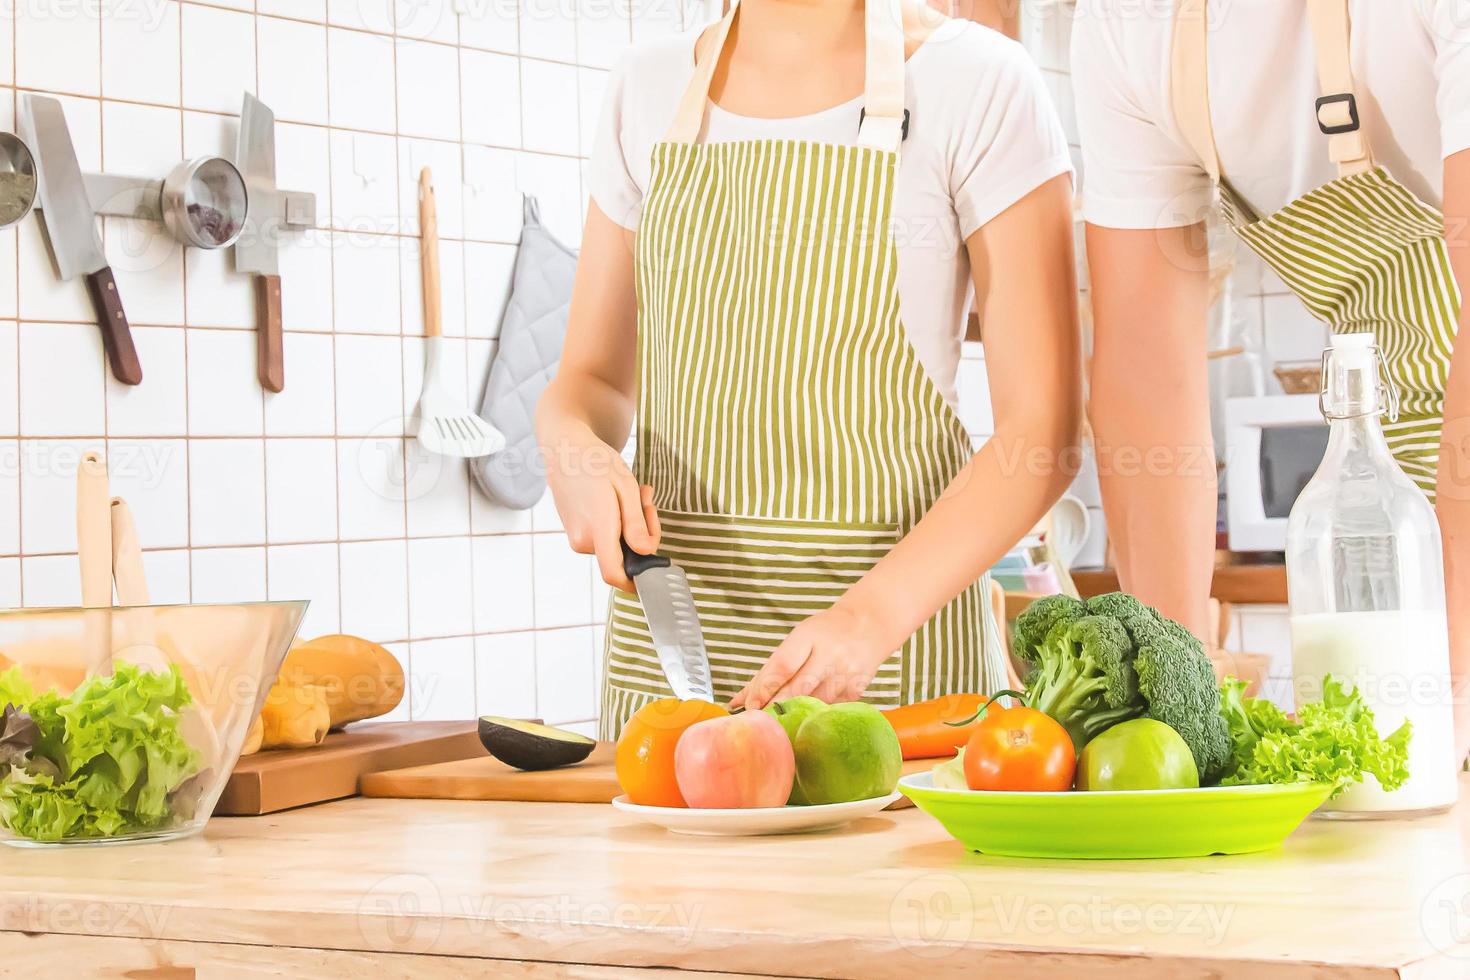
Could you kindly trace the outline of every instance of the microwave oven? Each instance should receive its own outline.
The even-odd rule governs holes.
[[[1321,414],[1317,394],[1229,397],[1225,402],[1226,455],[1224,461],[1227,535],[1231,551],[1284,551],[1287,519],[1295,500],[1317,470],[1325,452],[1329,429]]]

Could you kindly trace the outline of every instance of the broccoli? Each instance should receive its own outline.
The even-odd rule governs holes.
[[[1134,649],[1126,630],[1113,618],[1091,615],[1075,619],[1059,618],[1041,643],[1026,650],[1026,659],[1036,667],[1027,682],[1027,703],[1062,723],[1079,751],[1090,739],[1116,723],[1141,715],[1145,709],[1133,665]]]
[[[1020,615],[1014,623],[1012,645],[1013,652],[1018,659],[1028,662],[1034,662],[1032,651],[1041,646],[1053,627],[1059,623],[1073,621],[1081,618],[1087,614],[1087,608],[1081,600],[1060,594],[1040,598],[1031,603]]]
[[[1202,785],[1212,784],[1225,774],[1231,764],[1233,748],[1229,725],[1221,715],[1221,700],[1213,666],[1198,639],[1177,623],[1160,617],[1157,629],[1138,646],[1135,662],[1140,692],[1148,704],[1147,716],[1167,724],[1180,734],[1194,755]]]
[[[1218,780],[1231,766],[1232,744],[1229,726],[1221,716],[1220,699],[1212,665],[1198,640],[1180,625],[1126,593],[1111,593],[1083,601],[1061,595],[1036,600],[1016,621],[1013,648],[1018,659],[1033,666],[1027,682],[1027,703],[1053,717],[1066,728],[1078,747],[1113,724],[1145,715],[1173,727],[1191,748],[1204,785]]]

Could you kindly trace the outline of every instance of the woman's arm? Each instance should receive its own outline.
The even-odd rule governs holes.
[[[1458,759],[1470,752],[1470,705],[1467,701],[1467,687],[1470,683],[1470,343],[1464,342],[1470,332],[1470,302],[1464,302],[1460,311],[1459,332],[1446,392],[1445,415],[1437,484],[1437,505],[1443,536],[1455,703]],[[1447,158],[1444,171],[1444,208],[1450,260],[1462,297],[1470,298],[1470,149]]]
[[[986,358],[997,425],[993,436],[950,484],[940,499],[906,536],[831,608],[797,626],[747,687],[731,702],[753,708],[797,694],[812,694],[830,702],[859,698],[883,661],[934,614],[983,574],[1037,523],[1066,489],[1076,472],[1081,414],[1080,352],[1072,229],[1072,184],[1065,175],[1047,182],[977,231],[967,242],[978,301],[992,327],[986,339]]]
[[[1208,606],[1213,572],[1217,498],[1217,480],[1209,411],[1207,366],[1208,264],[1203,225],[1155,230],[1124,230],[1088,225],[1087,236],[1094,328],[1089,415],[1093,430],[1104,510],[1121,586],[1188,627],[1203,639],[1209,639]]]
[[[596,554],[603,579],[620,588],[633,588],[622,571],[620,535],[635,549],[646,554],[657,548],[658,526],[649,488],[640,488],[619,453],[629,434],[636,403],[636,300],[634,286],[632,234],[612,221],[594,203],[589,205],[560,366],[537,406],[536,421],[537,438],[546,463],[548,483],[570,543],[578,554]]]

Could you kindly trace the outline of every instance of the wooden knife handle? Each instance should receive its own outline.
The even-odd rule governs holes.
[[[102,334],[105,351],[114,377],[125,385],[140,385],[143,376],[141,366],[132,339],[130,328],[112,270],[106,266],[86,276],[86,282]]]
[[[99,451],[89,451],[82,457],[78,467],[76,495],[78,552],[83,606],[91,608],[112,606],[112,577],[113,571],[111,515],[111,502],[106,462]]]
[[[275,274],[255,276],[255,300],[257,316],[258,376],[261,385],[267,390],[280,393],[284,388],[284,357],[282,327],[281,278]]]
[[[436,202],[430,169],[425,166],[420,173],[419,198],[421,248],[421,285],[423,308],[424,334],[428,338],[442,335],[442,322]]]

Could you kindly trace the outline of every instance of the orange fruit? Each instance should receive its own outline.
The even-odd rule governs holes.
[[[675,698],[663,698],[639,709],[625,725],[616,745],[615,772],[620,785],[632,803],[651,806],[687,807],[675,779],[675,748],[682,733],[694,724],[730,714],[724,707],[699,700],[682,701]]]

